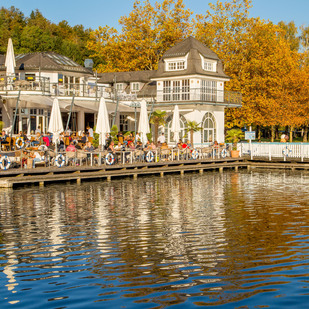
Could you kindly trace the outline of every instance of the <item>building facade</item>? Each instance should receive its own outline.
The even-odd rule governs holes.
[[[159,109],[167,111],[166,126],[160,129],[165,133],[169,144],[175,144],[171,130],[172,115],[175,105],[179,106],[180,114],[181,132],[180,136],[184,139],[188,121],[196,121],[202,129],[194,134],[194,142],[196,146],[208,144],[215,141],[224,142],[224,110],[228,107],[241,107],[241,97],[239,93],[225,91],[224,86],[230,79],[223,71],[222,62],[214,52],[193,37],[189,37],[168,50],[159,61],[158,70],[148,71],[121,72],[94,74],[91,67],[84,67],[76,63],[67,57],[51,52],[17,55],[14,78],[7,76],[4,63],[5,57],[0,55],[0,118],[4,123],[4,127],[13,127],[13,133],[23,131],[30,135],[40,124],[43,133],[47,131],[52,102],[54,98],[58,98],[60,104],[64,126],[74,131],[83,131],[87,125],[93,127],[96,122],[100,98],[104,96],[110,117],[110,125],[116,124],[120,131],[133,131],[137,126],[140,100],[146,99],[149,112]]]

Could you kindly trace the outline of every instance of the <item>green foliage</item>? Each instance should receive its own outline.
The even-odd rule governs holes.
[[[187,137],[189,132],[190,134],[190,141],[193,146],[193,136],[194,132],[198,132],[198,131],[202,130],[202,127],[200,127],[200,122],[199,124],[195,121],[187,121],[187,126],[185,130],[186,134],[185,133],[185,137]]]
[[[228,131],[227,130],[226,138],[226,142],[233,143],[233,150],[236,150],[237,148],[237,144],[240,140],[244,138],[244,133],[239,128],[235,128]]]
[[[11,37],[13,41],[15,54],[36,52],[51,51],[67,56],[83,66],[84,59],[89,58],[90,52],[86,47],[86,42],[89,40],[91,29],[84,29],[83,25],[70,26],[67,21],[61,21],[58,25],[53,23],[44,17],[40,11],[36,10],[31,12],[30,17],[25,17],[21,11],[12,6],[11,8],[7,9],[3,7],[0,10],[0,53],[6,53],[8,39]],[[93,59],[96,64],[97,59]]]
[[[113,125],[111,129],[111,135],[112,139],[114,142],[118,141],[117,137],[118,133],[118,129],[117,125]]]
[[[152,112],[150,119],[150,124],[153,124],[154,126],[154,141],[156,144],[158,137],[158,130],[160,125],[165,125],[165,123],[166,111],[156,110]]]

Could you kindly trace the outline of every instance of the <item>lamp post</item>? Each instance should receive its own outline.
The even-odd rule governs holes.
[[[138,102],[131,102],[130,107],[134,107],[135,115],[134,123],[135,122],[134,126],[135,124],[134,128],[135,134],[134,141],[134,145],[136,145],[136,135],[137,127],[136,129],[137,125],[136,117],[137,112],[136,109],[139,108],[140,108],[140,103]]]

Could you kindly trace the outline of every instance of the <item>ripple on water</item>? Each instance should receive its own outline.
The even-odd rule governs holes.
[[[309,300],[308,217],[308,174],[300,172],[230,172],[221,173],[189,174],[185,176],[149,177],[141,178],[136,181],[126,180],[86,183],[79,186],[72,185],[25,188],[14,191],[0,192],[0,270],[0,300],[1,308],[57,308],[83,307],[163,308],[172,304],[186,307],[209,306],[234,307],[305,308]]]

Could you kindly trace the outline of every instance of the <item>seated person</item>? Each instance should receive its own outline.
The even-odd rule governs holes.
[[[115,150],[119,151],[123,150],[123,147],[120,141],[118,143],[114,148]]]
[[[6,133],[4,129],[2,132],[1,138],[0,136],[0,140],[2,144],[8,144],[7,139],[8,135]]]
[[[150,150],[156,150],[156,146],[152,141],[149,147]]]
[[[83,147],[84,151],[89,152],[93,152],[94,150],[94,149],[93,145],[89,142],[87,142],[84,148]]]
[[[109,145],[107,150],[110,152],[115,153],[114,143],[115,142],[111,141],[110,145]]]
[[[188,139],[186,143],[188,148],[192,148],[192,145],[190,141]]]
[[[76,148],[73,142],[70,143],[70,144],[66,149],[67,152],[76,152]]]
[[[86,144],[87,140],[87,137],[84,131],[82,135],[82,136],[79,141],[80,142],[84,144]]]
[[[35,168],[35,163],[38,162],[44,162],[44,157],[42,152],[38,153],[40,152],[36,151],[34,152],[30,152],[30,158],[34,159],[33,160],[32,163],[33,161],[32,165],[33,163],[32,167]]]

